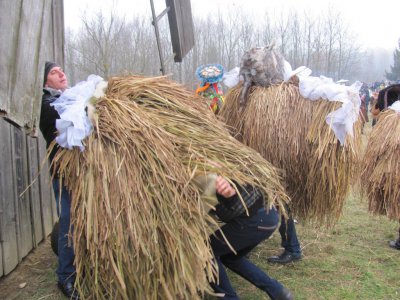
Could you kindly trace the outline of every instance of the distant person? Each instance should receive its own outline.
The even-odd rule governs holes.
[[[373,92],[370,98],[370,106],[369,111],[371,112],[372,116],[372,125],[373,127],[376,123],[376,115],[375,117],[372,113],[373,108],[374,109],[378,99],[378,94],[380,93],[376,92]]]
[[[368,86],[364,83],[363,83],[359,93],[361,101],[360,113],[363,119],[363,126],[365,122],[369,122],[368,113],[368,106],[370,99],[369,91]]]
[[[236,191],[227,180],[218,175],[216,183],[216,190],[218,202],[215,213],[218,218],[225,223],[221,228],[223,235],[219,230],[210,236],[210,242],[219,271],[219,275],[218,282],[211,284],[215,292],[225,294],[218,299],[230,300],[239,299],[235,291],[230,282],[224,267],[225,266],[251,283],[266,293],[271,299],[278,300],[289,300],[294,299],[292,293],[280,283],[276,280],[271,278],[264,272],[246,258],[247,254],[260,243],[270,237],[277,227],[279,219],[277,210],[274,207],[266,211],[263,196],[259,190],[250,186],[237,187],[248,209],[249,215],[247,215],[243,205]],[[224,236],[236,252],[235,254],[226,242]]]
[[[69,194],[65,186],[60,186],[60,179],[56,171],[52,182],[59,218],[58,251],[58,266],[56,271],[58,280],[58,286],[65,296],[71,299],[79,299],[79,296],[74,287],[75,276],[74,253],[72,245],[68,246],[68,235],[70,227],[70,221],[71,199]],[[68,81],[64,72],[60,66],[53,62],[45,62],[43,90],[41,109],[40,122],[39,126],[45,140],[48,148],[57,135],[56,120],[60,118],[58,113],[51,104],[60,97],[61,93],[67,89],[68,85]],[[49,159],[51,163],[58,149],[57,145],[50,154]]]
[[[199,66],[196,70],[196,75],[201,81],[195,93],[208,99],[208,103],[211,110],[217,115],[221,109],[223,105],[224,101],[223,92],[222,88],[220,84],[224,74],[224,69],[221,65],[217,64],[208,64]]]
[[[400,84],[395,84],[387,87],[379,91],[378,98],[375,104],[372,108],[371,111],[373,116],[377,119],[379,119],[379,114],[393,104],[395,101],[400,100]]]

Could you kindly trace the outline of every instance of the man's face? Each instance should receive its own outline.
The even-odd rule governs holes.
[[[47,81],[46,82],[45,87],[49,87],[55,89],[63,91],[68,87],[68,83],[66,75],[60,67],[53,67],[50,71],[47,77]]]

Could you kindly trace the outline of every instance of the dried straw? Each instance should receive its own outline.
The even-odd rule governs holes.
[[[369,198],[369,211],[374,214],[380,214],[385,215],[393,220],[400,220],[400,126],[400,114],[390,109],[381,113],[378,122],[372,129],[363,161],[364,168],[361,174],[361,185],[363,193]]]
[[[231,128],[231,133],[246,145],[254,149],[274,165],[284,171],[287,191],[292,200],[291,207],[295,214],[301,218],[318,224],[333,225],[338,219],[342,211],[344,200],[356,171],[357,164],[359,160],[358,153],[360,142],[360,125],[355,126],[354,138],[348,137],[343,148],[325,121],[325,117],[328,113],[337,109],[342,103],[322,100],[312,101],[304,98],[299,94],[298,86],[292,83],[283,83],[266,88],[252,86],[247,105],[241,112],[239,108],[239,98],[242,87],[240,85],[229,91],[226,96],[225,105],[222,110],[220,116]]]
[[[198,174],[217,173],[239,183],[247,183],[260,187],[270,205],[275,204],[281,207],[287,199],[275,168],[252,149],[244,146],[230,136],[223,123],[219,122],[203,102],[177,84],[163,77],[149,78],[131,76],[111,79],[105,96],[95,103],[97,114],[96,130],[85,142],[85,152],[63,150],[57,153],[55,161],[72,195],[72,223],[74,227],[74,248],[76,256],[77,286],[83,298],[111,299],[200,299],[209,288],[208,280],[216,273],[208,238],[216,224],[206,212],[199,190],[192,179]]]

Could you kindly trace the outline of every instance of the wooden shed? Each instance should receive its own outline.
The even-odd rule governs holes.
[[[39,130],[39,119],[45,60],[51,60],[64,65],[64,25],[63,0],[14,0],[12,1],[0,1],[0,117],[0,135],[1,139],[0,148],[0,277],[10,273],[26,255],[48,236],[57,217],[54,198],[50,182],[47,163],[43,165],[46,160],[46,146]]]

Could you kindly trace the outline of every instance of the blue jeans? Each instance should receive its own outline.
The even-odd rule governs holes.
[[[275,299],[284,288],[278,281],[271,278],[264,272],[248,260],[245,256],[255,247],[261,242],[269,237],[275,230],[279,221],[278,212],[273,208],[267,213],[263,207],[253,217],[239,217],[227,223],[221,228],[230,245],[234,248],[237,254],[233,253],[218,230],[210,237],[211,245],[219,270],[219,279],[218,284],[212,282],[211,284],[215,292],[226,294],[220,299],[239,299],[235,291],[230,282],[224,267],[224,265],[231,270],[267,293],[271,299]]]
[[[279,230],[281,237],[281,245],[285,250],[285,251],[297,256],[301,255],[301,251],[300,244],[297,237],[294,220],[290,216],[288,220],[282,216],[281,223]],[[289,217],[290,215],[290,211],[288,211]]]
[[[70,224],[70,217],[71,203],[70,196],[65,186],[63,186],[60,194],[60,186],[59,179],[55,178],[52,183],[53,183],[53,188],[57,205],[57,211],[59,215],[59,224],[58,247],[58,267],[56,271],[58,278],[59,283],[65,283],[69,281],[73,282],[75,278],[75,268],[73,264],[74,260],[74,253],[72,245],[68,247],[68,235]],[[61,195],[61,201],[59,200]]]

